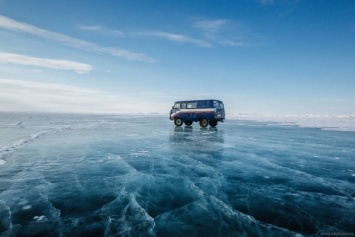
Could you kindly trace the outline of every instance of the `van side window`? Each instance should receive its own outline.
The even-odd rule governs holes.
[[[192,109],[197,108],[197,102],[192,102],[194,103],[187,103],[187,107],[188,109]]]
[[[180,109],[180,103],[176,103],[174,107],[176,109]]]
[[[208,108],[208,102],[206,101],[201,101],[200,103],[199,101],[197,107],[200,108]]]
[[[186,109],[186,103],[182,103],[181,106],[182,109]]]

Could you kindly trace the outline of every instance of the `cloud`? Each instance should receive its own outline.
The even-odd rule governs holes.
[[[191,27],[200,30],[204,37],[214,44],[226,47],[248,47],[256,44],[250,42],[255,40],[255,36],[252,36],[249,29],[243,23],[226,19],[205,19],[201,20],[194,21],[191,25]]]
[[[72,70],[76,72],[77,73],[81,74],[90,72],[92,70],[92,66],[87,64],[80,63],[66,60],[60,60],[48,59],[31,57],[23,55],[8,53],[6,53],[0,52],[0,62],[11,63],[23,65],[27,65],[47,68],[65,70]]]
[[[134,61],[155,62],[156,60],[141,53],[132,52],[124,49],[105,47],[86,41],[65,35],[58,33],[39,28],[25,23],[19,22],[9,18],[0,15],[0,27],[19,32],[23,32],[34,35],[38,36],[44,39],[49,40],[60,43],[64,45],[82,50],[98,53],[102,53],[111,55],[117,57],[123,58],[127,60]]]
[[[127,36],[123,32],[118,30],[114,30],[108,29],[100,25],[86,26],[88,25],[77,25],[78,29],[85,31],[94,32],[96,32],[101,34],[115,37],[120,38]]]
[[[114,114],[127,113],[156,113],[154,112],[165,113],[170,109],[172,101],[177,97],[172,98],[162,93],[154,92],[122,92],[110,93],[103,91],[96,90],[60,84],[36,82],[31,81],[0,78],[0,111],[25,112],[51,112],[74,113]]]
[[[92,113],[125,113],[141,111],[148,112],[143,110],[150,107],[141,104],[135,96],[127,96],[112,94],[100,91],[86,89],[78,87],[57,84],[43,83],[19,80],[0,79],[0,111],[27,111],[50,112]]]
[[[221,30],[228,22],[229,21],[224,19],[221,19],[217,20],[204,20],[198,21],[193,24],[193,27],[198,28],[205,31],[212,33],[215,33],[221,31]]]
[[[181,43],[190,43],[195,44],[202,47],[212,47],[212,44],[206,41],[192,38],[184,35],[170,33],[166,32],[158,31],[144,31],[140,32],[131,32],[130,34],[131,36],[140,37],[152,37],[164,39],[170,41]]]
[[[181,43],[191,43],[197,45],[201,47],[212,47],[212,44],[206,41],[197,39],[184,35],[167,32],[159,31],[135,31],[123,32],[118,30],[114,30],[108,29],[103,26],[99,25],[85,26],[87,25],[78,25],[77,27],[81,30],[95,32],[101,34],[108,35],[116,37],[151,37],[158,38],[174,42]]]
[[[224,46],[235,47],[244,47],[248,46],[247,44],[239,41],[227,40],[222,40],[224,41],[220,41],[219,43]]]

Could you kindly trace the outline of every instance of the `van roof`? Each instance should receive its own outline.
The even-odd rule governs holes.
[[[224,103],[220,100],[214,99],[205,99],[201,100],[191,100],[177,101],[174,103],[183,103],[186,102],[184,103],[193,102],[208,101],[217,101],[221,103]]]

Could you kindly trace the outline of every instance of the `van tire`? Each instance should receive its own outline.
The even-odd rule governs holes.
[[[208,126],[208,120],[204,118],[200,120],[199,123],[202,128],[203,126],[203,128]]]
[[[186,122],[185,123],[186,126],[191,126],[192,124],[192,122],[190,121],[188,121]]]
[[[216,120],[211,120],[210,119],[209,124],[211,127],[216,127],[218,123],[218,121]]]
[[[183,123],[184,122],[180,119],[182,118],[176,118],[175,117],[174,122],[175,125],[180,127]]]

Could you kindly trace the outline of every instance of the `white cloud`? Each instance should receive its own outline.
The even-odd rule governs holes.
[[[76,87],[58,84],[43,83],[20,80],[0,79],[0,111],[22,111],[55,112],[89,113],[121,113],[144,112],[155,112],[156,107],[146,105],[150,103],[144,103],[135,96],[119,95]],[[146,111],[149,109],[153,111]]]
[[[36,27],[25,23],[19,22],[9,18],[0,15],[0,27],[19,32],[23,32],[35,35],[47,40],[58,42],[67,46],[73,47],[78,49],[92,52],[109,54],[113,56],[123,58],[131,61],[135,61],[156,62],[153,58],[149,57],[142,53],[137,53],[129,51],[124,49],[103,47],[94,43],[89,42],[65,35],[53,32]]]
[[[108,35],[116,37],[128,37],[126,36],[135,37],[153,37],[163,39],[174,42],[183,43],[190,43],[203,47],[212,47],[212,44],[206,41],[197,39],[184,35],[166,32],[160,31],[136,31],[126,32],[126,33],[118,30],[114,30],[108,29],[103,26],[99,25],[85,26],[87,25],[79,25],[77,26],[80,30],[87,31],[96,32],[96,33]]]
[[[190,43],[195,44],[202,47],[212,47],[212,44],[206,41],[192,38],[184,35],[170,33],[166,32],[158,31],[144,31],[142,32],[131,32],[130,35],[138,37],[154,37],[164,39],[170,41],[181,43]]]
[[[98,25],[89,26],[85,25],[77,25],[78,29],[85,31],[97,32],[98,33],[105,35],[113,36],[116,37],[121,38],[127,36],[121,31],[117,30],[113,30],[105,28],[104,26]]]
[[[217,19],[215,20],[201,20],[195,21],[192,25],[193,28],[199,29],[202,33],[209,41],[222,46],[229,47],[244,47],[252,45],[235,39],[246,38],[241,36],[241,32],[244,27],[241,23],[225,19]]]
[[[238,41],[228,40],[224,40],[219,43],[224,46],[237,47],[246,47],[247,45],[248,44]]]
[[[32,57],[17,54],[7,53],[0,52],[0,62],[11,63],[23,65],[27,65],[47,68],[65,70],[72,70],[80,74],[89,72],[92,70],[92,66],[87,64],[80,63],[66,60],[60,60],[48,59]]]
[[[84,25],[79,25],[77,26],[80,30],[89,31],[101,31],[105,28],[103,26],[97,25],[90,26]]]
[[[204,20],[198,21],[193,24],[193,27],[195,27],[203,30],[208,32],[215,33],[221,31],[221,30],[228,22],[228,20],[223,19],[220,19],[216,20]]]

